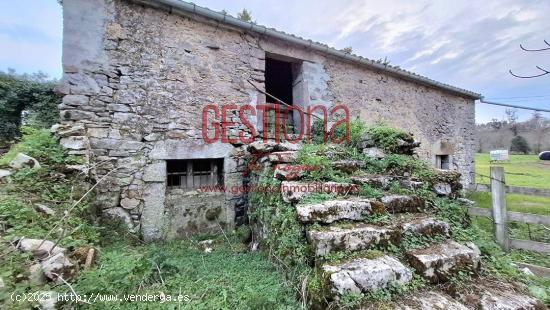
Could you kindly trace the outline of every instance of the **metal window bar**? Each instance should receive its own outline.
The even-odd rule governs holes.
[[[179,171],[167,172],[167,185],[169,188],[198,189],[204,186],[211,186],[221,184],[221,173],[219,168],[222,163],[216,160],[184,160],[182,165],[187,169],[184,171]]]

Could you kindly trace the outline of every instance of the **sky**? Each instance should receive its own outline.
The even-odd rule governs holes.
[[[255,22],[339,48],[352,47],[354,53],[372,59],[387,58],[390,63],[441,82],[480,93],[488,100],[527,106],[550,109],[550,75],[532,79],[521,79],[511,76],[508,71],[523,75],[539,74],[537,65],[550,70],[550,51],[532,52],[521,51],[519,44],[531,49],[549,47],[543,40],[550,42],[550,17],[550,0],[489,0],[479,1],[439,0],[435,1],[419,0],[342,0],[338,1],[312,0],[272,0],[266,1],[244,0],[229,1],[219,0],[195,0],[195,4],[215,10],[224,10],[235,16],[243,7],[251,11]],[[55,78],[61,78],[62,10],[56,0],[0,0],[0,70],[14,69],[19,73],[44,72]],[[476,103],[476,121],[480,123],[505,118],[505,108]],[[531,116],[532,111],[517,110],[521,120]],[[550,113],[543,113],[549,118]]]

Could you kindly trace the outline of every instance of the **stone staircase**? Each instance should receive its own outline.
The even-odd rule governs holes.
[[[303,226],[307,240],[315,257],[315,265],[326,279],[329,293],[325,298],[336,300],[347,294],[368,293],[409,284],[416,278],[421,277],[431,284],[407,298],[384,304],[387,309],[389,303],[395,309],[547,309],[543,304],[531,297],[522,293],[507,294],[481,283],[476,284],[479,299],[473,300],[467,296],[456,294],[451,297],[440,289],[440,284],[446,283],[453,275],[466,272],[475,274],[481,267],[481,255],[479,249],[472,243],[461,244],[451,239],[449,223],[439,220],[426,211],[426,203],[421,197],[413,195],[387,194],[377,199],[360,195],[360,187],[366,184],[385,192],[396,182],[403,188],[414,190],[422,187],[423,183],[405,176],[387,175],[357,175],[356,171],[364,168],[362,162],[341,160],[334,163],[336,169],[352,174],[350,183],[302,181],[304,174],[293,163],[297,157],[295,152],[279,147],[275,153],[266,155],[267,161],[272,163],[274,178],[282,181],[280,191],[283,201],[292,205],[296,209],[297,219]],[[405,251],[392,251],[391,248],[400,247],[410,237],[430,240],[423,246],[417,246]],[[326,194],[330,199],[309,199],[313,193]],[[458,193],[453,191],[444,196],[457,197]],[[374,302],[370,309],[379,309]]]
[[[450,239],[449,224],[424,213],[425,203],[419,196],[397,195],[387,195],[377,199],[359,197],[356,190],[344,191],[345,195],[321,202],[308,203],[302,201],[309,196],[302,191],[310,185],[306,182],[284,181],[282,185],[282,195],[295,205],[299,221],[305,226],[307,239],[316,257],[316,263],[328,279],[332,298],[337,299],[345,294],[354,293],[367,293],[399,285],[406,285],[412,281],[414,272],[433,284],[446,283],[452,276],[460,272],[475,272],[479,270],[481,262],[479,249],[472,243],[461,244]],[[394,309],[467,309],[471,308],[443,292],[435,290],[421,291],[421,295],[394,304]],[[484,309],[539,309],[540,303],[527,295],[515,294],[500,294],[501,301],[496,302],[488,297],[475,306]],[[396,257],[384,250],[388,245],[398,246],[406,235],[411,236],[438,237],[439,242],[429,246],[407,251],[405,257]],[[348,189],[351,184],[327,182],[313,185],[322,193],[343,194],[331,189],[338,188]],[[371,217],[388,213],[391,217],[390,223],[370,223]],[[327,261],[325,257],[335,253],[343,253],[351,258],[333,262]],[[383,188],[389,176],[377,176],[375,186]],[[492,296],[496,294],[494,290],[486,289],[481,296]],[[378,255],[373,256],[368,250],[377,250]],[[500,307],[511,304],[516,306],[507,308]]]

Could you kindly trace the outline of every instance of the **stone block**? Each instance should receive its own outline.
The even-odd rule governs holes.
[[[396,195],[390,195],[382,197],[381,201],[384,203],[386,211],[390,213],[418,212],[424,208],[424,200],[421,198],[416,196]]]
[[[454,241],[448,241],[426,248],[409,251],[407,255],[409,262],[422,276],[434,283],[446,281],[454,274],[459,271],[477,271],[480,266],[480,251],[472,242],[466,245],[462,245]]]
[[[63,148],[73,150],[84,150],[88,148],[89,146],[89,142],[88,137],[84,136],[68,136],[70,137],[61,138],[60,140],[60,144]]]
[[[311,230],[307,232],[307,238],[309,242],[313,247],[314,251],[317,256],[323,256],[335,251],[356,251],[369,249],[371,246],[378,245],[398,244],[400,237],[400,230],[387,227],[381,227],[359,223],[355,224],[335,225],[317,230]]]
[[[371,292],[388,287],[388,285],[404,285],[412,280],[412,272],[395,258],[386,255],[375,259],[360,258],[338,265],[323,265],[322,269],[331,276],[329,278],[332,293],[338,296],[348,293],[364,293]]]
[[[148,182],[165,182],[166,180],[166,164],[164,161],[161,161],[148,165],[144,168],[143,181]]]
[[[63,105],[70,106],[80,106],[87,105],[89,102],[89,97],[84,95],[68,95],[64,96],[62,101]]]
[[[341,200],[330,200],[313,204],[300,204],[296,206],[296,208],[299,220],[304,223],[312,223],[317,222],[326,224],[341,220],[362,221],[365,217],[374,213],[384,213],[384,208],[383,204],[377,201],[369,199],[353,198],[355,199]]]
[[[343,195],[356,193],[358,189],[357,185],[348,183],[326,182],[311,183],[291,181],[283,181],[281,184],[281,192],[284,201],[289,203],[293,202],[297,202],[314,193],[340,194]]]
[[[449,236],[449,224],[443,221],[438,220],[431,218],[420,218],[405,223],[401,225],[402,233],[408,233],[414,235],[433,236],[438,235]]]

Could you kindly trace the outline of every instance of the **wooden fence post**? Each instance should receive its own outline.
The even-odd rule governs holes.
[[[492,211],[494,226],[494,230],[496,241],[504,251],[509,251],[509,247],[510,245],[508,232],[506,198],[505,186],[504,167],[490,167],[491,181],[492,203]]]

